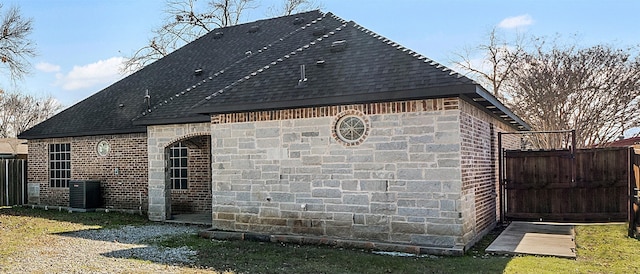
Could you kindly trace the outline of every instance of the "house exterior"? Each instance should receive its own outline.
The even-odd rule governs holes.
[[[68,206],[68,180],[100,180],[105,207],[145,211],[152,221],[166,221],[172,214],[197,212],[211,214],[214,229],[281,235],[315,236],[350,240],[407,244],[449,250],[465,250],[495,225],[497,218],[497,133],[529,129],[527,125],[477,83],[419,54],[401,46],[353,22],[348,22],[330,13],[314,11],[217,29],[23,133],[20,137],[29,140],[29,184],[38,190],[38,204]]]
[[[27,141],[14,138],[0,138],[0,159],[27,159]]]
[[[632,137],[624,139],[617,140],[606,144],[603,146],[608,147],[633,147],[636,153],[636,154],[640,153],[640,136],[635,136],[637,137]]]

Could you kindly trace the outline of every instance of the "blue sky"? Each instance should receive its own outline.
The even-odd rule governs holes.
[[[363,26],[400,44],[448,66],[455,53],[482,43],[491,29],[498,26],[505,34],[512,34],[517,31],[540,36],[551,36],[558,34],[567,37],[576,34],[580,43],[586,46],[604,43],[620,46],[640,45],[640,23],[635,19],[640,8],[640,1],[581,1],[573,0],[469,1],[391,0],[317,0],[324,6],[323,11],[333,13],[347,20],[352,20]],[[33,72],[15,85],[0,77],[0,88],[30,93],[44,96],[51,95],[65,106],[72,105],[122,78],[117,69],[122,59],[144,45],[151,36],[151,30],[162,23],[165,0],[29,0],[25,1],[5,1],[5,8],[12,5],[20,6],[23,16],[33,18],[34,30],[31,37],[37,45],[39,55],[31,60]],[[282,2],[278,0],[260,1],[261,8],[246,11],[244,22],[266,18],[266,7]]]

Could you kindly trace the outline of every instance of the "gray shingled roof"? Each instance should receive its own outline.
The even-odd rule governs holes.
[[[208,122],[211,114],[302,107],[459,96],[483,108],[488,112],[520,129],[529,129],[527,125],[475,82],[421,55],[403,47],[352,22],[347,22],[331,14],[313,11],[294,15],[258,21],[215,30],[110,86],[25,132],[19,137],[29,139],[145,132],[147,125],[198,122]],[[299,85],[301,65],[305,66],[306,81]],[[150,105],[143,100],[148,89],[150,97]]]

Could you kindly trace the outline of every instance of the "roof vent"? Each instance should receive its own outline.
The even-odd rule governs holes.
[[[306,77],[306,72],[305,65],[303,64],[301,65],[300,66],[300,78],[298,82],[297,87],[302,87],[306,86],[306,83],[308,79]]]
[[[250,56],[252,53],[252,51],[250,50],[248,51],[246,51],[245,54],[246,56]]]
[[[347,45],[347,41],[345,40],[340,40],[332,42],[331,47],[331,52],[341,52],[345,50]]]
[[[304,21],[304,18],[296,17],[294,21],[293,22],[294,25],[299,25],[303,23],[304,23],[305,19]]]
[[[253,25],[255,26],[251,26],[247,32],[250,33],[255,33],[259,31],[260,27],[257,25]]]
[[[319,58],[316,62],[317,66],[321,67],[325,65],[325,60],[323,58]]]
[[[318,37],[322,36],[328,32],[328,29],[325,27],[315,27],[313,32],[313,36]]]
[[[146,101],[147,107],[147,111],[151,112],[151,106],[150,106],[151,104],[150,99],[151,97],[148,89],[146,89],[144,99],[145,103]]]
[[[195,76],[199,76],[202,75],[203,71],[202,68],[199,68],[195,70],[194,73]]]
[[[218,39],[222,38],[223,34],[223,32],[219,31],[221,32],[216,32],[213,34],[213,38],[216,39]]]

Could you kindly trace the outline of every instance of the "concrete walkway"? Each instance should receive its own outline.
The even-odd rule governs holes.
[[[212,214],[210,213],[195,213],[191,214],[182,214],[172,215],[172,219],[169,219],[164,222],[170,223],[189,224],[200,225],[204,225],[211,226],[212,224]]]
[[[512,222],[491,244],[485,251],[489,253],[504,254],[524,254],[554,256],[568,258],[576,258],[574,225],[548,223],[526,222]]]

